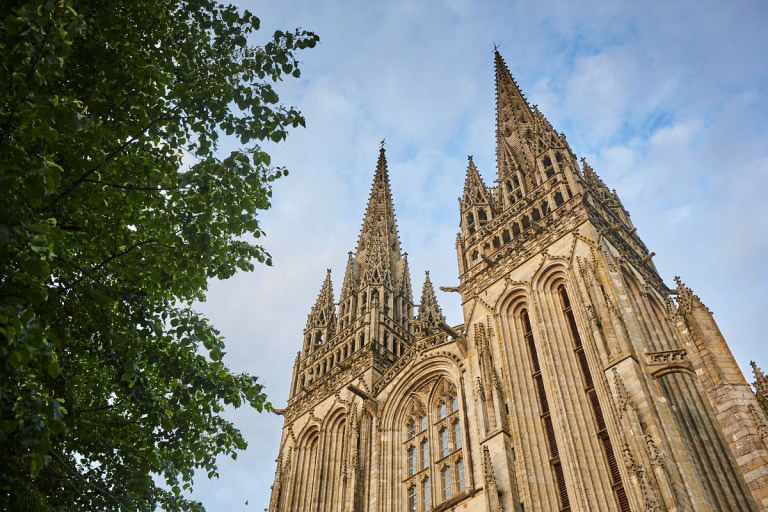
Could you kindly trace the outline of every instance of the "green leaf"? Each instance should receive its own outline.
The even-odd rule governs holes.
[[[272,264],[264,249],[242,238],[249,233],[262,234],[256,214],[269,207],[272,182],[287,172],[271,169],[272,159],[255,142],[284,140],[287,127],[304,126],[300,113],[280,105],[275,83],[289,76],[299,77],[297,51],[315,45],[316,35],[301,31],[278,31],[264,47],[249,45],[250,34],[260,26],[257,16],[206,0],[83,3],[75,0],[19,0],[0,18],[0,88],[4,91],[0,135],[0,212],[0,255],[4,271],[0,299],[0,374],[5,375],[0,392],[0,473],[3,483],[3,507],[12,510],[199,510],[199,506],[180,495],[177,489],[188,489],[197,468],[216,476],[216,458],[245,448],[241,434],[221,416],[225,403],[265,409],[266,397],[254,379],[231,372],[224,364],[225,345],[215,328],[186,305],[203,299],[210,277],[225,278],[254,267],[254,260]],[[240,144],[223,160],[216,148]],[[197,163],[182,167],[182,156],[192,154]],[[99,489],[121,501],[119,506]]]

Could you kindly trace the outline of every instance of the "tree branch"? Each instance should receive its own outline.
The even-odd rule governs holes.
[[[63,459],[59,454],[52,450],[51,453],[67,471],[80,481],[84,483],[112,501],[122,509],[127,509],[127,507],[116,497],[110,492],[90,482],[77,471],[68,464]]]
[[[97,184],[119,189],[125,190],[136,191],[156,191],[177,190],[180,188],[178,186],[170,187],[152,187],[136,186],[122,185],[96,180],[88,179],[84,179],[83,182]]]
[[[88,179],[87,178],[101,169],[119,154],[132,144],[141,138],[142,135],[162,121],[167,120],[167,115],[180,107],[178,105],[152,121],[129,138],[122,144],[108,153],[103,162],[97,165],[86,172],[53,198],[53,200],[44,208],[43,212],[49,212],[60,200],[68,195],[84,182]]]
[[[81,282],[85,276],[90,278],[95,281],[97,281],[95,277],[92,274],[99,271],[105,266],[116,259],[123,256],[144,245],[158,242],[157,238],[151,238],[137,243],[120,252],[116,253],[97,264],[88,271],[85,270],[78,267],[72,263],[67,261],[70,265],[75,266],[78,270],[82,272],[82,276],[77,279],[65,288],[71,290]]]

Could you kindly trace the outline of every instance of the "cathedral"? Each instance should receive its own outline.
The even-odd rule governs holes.
[[[284,422],[269,512],[584,511],[768,511],[768,377],[754,364],[754,392],[736,363],[708,308],[676,277],[676,289],[665,285],[620,199],[583,159],[579,162],[565,139],[521,92],[498,51],[495,55],[497,175],[494,186],[486,185],[470,156],[459,203],[460,231],[457,237],[458,287],[442,289],[461,295],[464,324],[447,325],[428,273],[415,303],[407,256],[400,247],[384,149],[380,153],[357,247],[350,253],[338,298],[334,293],[329,270],[309,315],[296,358]]]

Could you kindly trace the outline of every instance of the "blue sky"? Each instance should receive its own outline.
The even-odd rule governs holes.
[[[300,1],[240,2],[262,19],[261,39],[276,29],[300,27],[319,33],[321,45],[302,54],[302,78],[278,84],[283,103],[300,107],[307,119],[307,128],[293,132],[285,143],[267,147],[276,163],[289,167],[291,174],[277,183],[272,209],[260,216],[267,236],[263,241],[276,264],[212,284],[202,310],[227,339],[229,367],[259,376],[276,408],[285,404],[293,363],[309,310],[330,267],[336,292],[340,289],[347,254],[356,244],[378,153],[378,140],[386,138],[390,176],[402,248],[408,252],[415,292],[418,297],[426,269],[436,286],[458,284],[454,247],[467,155],[472,155],[487,184],[495,178],[493,48],[495,42],[525,94],[568,139],[577,156],[584,156],[608,186],[617,190],[668,286],[678,274],[713,312],[740,365],[746,370],[751,358],[768,370],[768,351],[759,322],[768,307],[768,203],[763,199],[768,189],[768,58],[768,3],[756,1],[603,2],[599,1],[393,1],[383,2]],[[268,504],[282,424],[281,418],[242,409],[229,413],[251,445],[236,461],[221,459],[221,479],[197,482],[195,494],[210,511],[263,510]],[[462,323],[457,296],[438,293],[450,324]]]

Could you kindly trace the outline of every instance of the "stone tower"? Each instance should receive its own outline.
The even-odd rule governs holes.
[[[269,511],[325,512],[466,511],[768,511],[768,379],[756,365],[754,393],[735,362],[709,310],[678,278],[676,290],[666,287],[615,191],[610,190],[584,160],[579,165],[563,134],[557,133],[536,107],[530,107],[497,51],[495,55],[497,106],[497,186],[487,187],[470,156],[463,193],[459,200],[460,230],[456,244],[460,285],[446,290],[461,293],[465,324],[451,327],[446,324],[427,273],[416,316],[406,254],[401,253],[383,148],[380,154],[357,248],[349,257],[338,303],[334,299],[329,271],[309,316],[294,369]]]

